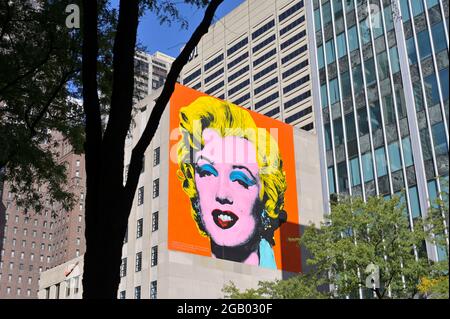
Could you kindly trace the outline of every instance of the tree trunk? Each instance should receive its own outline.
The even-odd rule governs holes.
[[[116,299],[118,288],[120,281],[120,268],[123,242],[126,231],[127,224],[127,220],[122,220],[116,216],[128,216],[129,212],[118,199],[122,198],[122,191],[110,187],[105,189],[108,193],[109,197],[101,197],[93,200],[90,207],[86,207],[86,211],[94,212],[94,216],[90,216],[91,223],[95,219],[95,224],[87,225],[86,232],[87,250],[84,259],[84,273],[83,281],[84,285],[83,298],[92,299]]]
[[[134,67],[134,55],[138,18],[138,0],[121,0],[120,5],[119,18],[114,46],[114,62],[113,87],[108,125],[103,136],[101,131],[100,108],[98,96],[97,71],[98,42],[97,35],[97,1],[85,0],[83,4],[83,65],[82,70],[83,92],[83,105],[86,116],[86,141],[85,146],[86,176],[86,196],[85,219],[86,252],[84,258],[83,289],[83,298],[92,299],[115,299],[120,281],[120,269],[123,241],[142,166],[142,159],[145,151],[150,143],[157,128],[162,114],[174,89],[176,81],[190,54],[210,26],[216,9],[224,0],[212,0],[208,6],[203,19],[178,57],[173,63],[162,92],[152,112],[144,132],[132,153],[126,186],[123,186],[124,151],[126,135],[131,121]]]

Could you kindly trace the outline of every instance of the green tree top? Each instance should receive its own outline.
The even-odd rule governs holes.
[[[425,250],[425,240],[446,247],[448,252],[448,238],[445,231],[445,216],[448,224],[448,197],[442,196],[430,209],[427,218],[414,219],[412,226],[404,204],[397,195],[390,199],[379,197],[371,197],[365,202],[360,198],[340,197],[331,204],[331,212],[319,227],[311,224],[297,241],[311,254],[307,261],[312,270],[308,272],[284,281],[260,282],[258,289],[249,289],[242,292],[232,283],[225,286],[224,292],[227,298],[318,298],[327,296],[331,298],[359,298],[361,292],[364,298],[416,298],[428,290],[429,295],[434,291],[442,292],[448,285],[448,260],[444,262],[433,262],[428,259]],[[378,275],[373,277],[365,270],[371,265],[378,270]],[[318,288],[330,287],[327,293]],[[443,296],[435,293],[434,296]]]

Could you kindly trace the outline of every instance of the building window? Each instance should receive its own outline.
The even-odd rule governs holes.
[[[391,63],[392,74],[394,74],[400,71],[400,65],[399,61],[398,50],[396,46],[395,46],[391,48],[390,47],[389,51]]]
[[[157,265],[158,259],[158,246],[153,246],[151,250],[151,265],[152,267]]]
[[[71,283],[71,279],[69,279],[65,281],[66,285],[66,297],[69,297],[70,296],[71,286],[70,288]]]
[[[207,71],[216,65],[220,63],[224,59],[224,55],[222,54],[220,54],[220,55],[213,59],[209,62],[205,64],[204,69],[205,73]]]
[[[242,75],[248,72],[249,70],[249,66],[247,65],[238,71],[234,73],[228,77],[228,82],[230,82],[236,79]]]
[[[253,46],[252,52],[255,53],[265,47],[269,44],[274,42],[276,38],[275,39],[275,35],[272,35],[254,47]]]
[[[159,196],[159,179],[157,179],[153,181],[153,198],[155,198]]]
[[[122,258],[120,269],[120,277],[125,277],[127,274],[127,258]]]
[[[141,174],[145,172],[145,154],[142,158],[142,166],[140,174],[141,172]]]
[[[300,1],[296,4],[291,7],[279,15],[279,22],[281,22],[288,18],[288,17],[292,15],[296,12],[300,10],[304,5],[304,0]]]
[[[254,32],[252,34],[252,40],[254,40],[261,35],[269,30],[274,27],[276,21],[272,20],[271,21],[264,25]]]
[[[439,22],[432,27],[432,33],[434,48],[436,53],[446,49],[447,48],[446,43],[445,33],[444,29],[443,24],[442,22]]]
[[[368,182],[373,180],[374,178],[373,169],[372,154],[369,152],[363,155],[362,156],[362,164],[363,170],[364,182]]]
[[[158,230],[159,218],[159,212],[154,212],[152,215],[152,232],[156,231]]]
[[[399,147],[398,142],[394,142],[388,146],[389,150],[389,156],[391,168],[392,173],[393,172],[395,172],[401,169],[402,168],[401,163],[400,151]]]
[[[376,83],[376,75],[374,59],[372,58],[368,60],[364,63],[364,64],[366,79],[366,86],[368,86],[374,83]]]
[[[142,218],[137,221],[137,225],[136,238],[138,238],[142,237],[143,231],[143,220]]]
[[[135,271],[137,272],[141,271],[142,267],[142,252],[138,252],[136,255],[135,262],[136,260],[135,267]]]
[[[119,299],[125,299],[126,297],[126,291],[120,291],[119,295]]]
[[[228,66],[228,70],[229,70],[240,63],[241,62],[249,57],[249,54],[250,53],[246,52],[245,53],[238,57],[234,60],[229,63]]]
[[[79,281],[80,277],[78,276],[74,278],[74,293],[77,294],[78,294],[79,290]]]
[[[436,155],[444,155],[448,154],[448,150],[445,131],[444,124],[444,122],[439,122],[431,127],[435,146],[434,147]]]
[[[404,157],[405,167],[408,167],[413,165],[414,164],[413,159],[411,143],[409,136],[402,139],[403,153]]]
[[[150,287],[150,299],[156,299],[157,297],[157,281],[152,281]]]
[[[343,119],[339,118],[333,121],[334,133],[334,139],[335,147],[340,145],[344,143],[344,137],[342,120]]]
[[[450,69],[446,68],[439,71],[439,74],[441,86],[442,96],[444,101],[447,101],[449,98],[449,84],[448,86],[449,80],[449,70]]]
[[[242,89],[246,87],[250,84],[250,80],[247,79],[232,88],[228,91],[228,95],[232,95],[238,92]]]
[[[138,189],[138,196],[137,200],[138,202],[138,206],[143,204],[144,202],[144,186],[143,186]]]
[[[338,58],[340,58],[346,55],[346,48],[345,33],[344,32],[340,34],[339,34],[336,39],[337,48],[338,54]]]
[[[56,289],[55,294],[55,299],[59,299],[60,295],[60,283],[57,283],[55,289],[56,287],[55,291]]]
[[[209,76],[205,78],[204,83],[205,81],[205,85],[206,84],[212,81],[217,78],[224,73],[224,68],[222,68],[220,69]]]
[[[380,177],[387,175],[387,164],[385,151],[384,147],[382,147],[375,150],[375,161],[377,170],[377,174],[379,178]]]
[[[420,43],[419,47],[419,51],[421,60],[423,60],[430,56],[432,52],[431,49],[430,39],[429,37],[428,28],[423,31],[418,33],[417,35],[417,39],[418,43]],[[419,1],[415,1],[413,2],[417,2]]]
[[[231,55],[238,50],[244,46],[248,44],[248,38],[245,38],[243,39],[231,47],[227,50],[227,55],[229,56]]]
[[[347,191],[349,187],[348,182],[348,175],[347,171],[346,162],[344,161],[345,162],[338,163],[337,168],[338,177],[338,181],[339,191],[341,192],[345,192]]]
[[[126,230],[123,243],[125,243],[123,244],[127,243],[128,239],[128,227],[127,225]]]
[[[185,77],[184,81],[183,82],[185,85],[190,82],[192,81],[201,75],[201,69],[199,69],[195,71],[191,74]]]
[[[141,286],[136,286],[138,287],[135,287],[134,295],[135,299],[141,299]]]
[[[158,147],[154,150],[153,165],[154,166],[155,166],[159,165],[160,161],[160,147]]]
[[[261,108],[266,105],[275,100],[278,99],[279,95],[279,92],[276,92],[264,98],[256,103],[255,104],[255,109],[257,109]]]
[[[264,54],[253,62],[253,67],[255,67],[259,65],[271,57],[275,55],[277,51],[276,49],[272,49],[272,50]]]

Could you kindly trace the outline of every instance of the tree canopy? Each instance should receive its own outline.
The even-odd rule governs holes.
[[[437,298],[445,296],[445,289],[448,285],[448,260],[436,262],[429,260],[425,251],[425,241],[439,246],[448,253],[448,235],[445,231],[445,223],[448,223],[448,195],[443,194],[430,209],[425,219],[417,218],[411,222],[406,211],[405,203],[397,195],[390,199],[379,197],[368,198],[366,202],[359,198],[342,197],[331,204],[331,212],[319,227],[312,224],[305,230],[298,242],[307,249],[310,255],[306,262],[312,267],[309,272],[283,281],[261,282],[257,289],[249,289],[242,292],[232,283],[225,286],[224,290],[226,297],[235,298],[319,298],[323,297],[334,298],[418,298],[427,294]],[[318,288],[329,287],[328,292]]]
[[[69,1],[14,1],[0,0],[0,150],[0,171],[4,170],[4,179],[10,183],[11,189],[16,195],[17,205],[40,211],[42,206],[38,189],[44,185],[54,201],[62,203],[64,208],[69,208],[72,203],[71,193],[65,189],[66,179],[64,163],[58,162],[58,154],[55,154],[55,139],[51,142],[52,132],[57,131],[69,140],[78,153],[82,150],[83,138],[83,118],[80,104],[72,93],[70,85],[80,71],[79,55],[80,51],[80,39],[78,33],[69,31],[65,26],[65,8]]]

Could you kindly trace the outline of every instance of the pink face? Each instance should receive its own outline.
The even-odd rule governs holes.
[[[221,137],[214,129],[207,129],[203,130],[204,148],[196,154],[195,182],[198,193],[202,219],[208,234],[217,245],[234,247],[245,243],[253,236],[256,226],[256,222],[253,210],[259,198],[260,184],[258,170],[258,165],[256,161],[256,153],[254,145],[246,139],[234,136]]]

